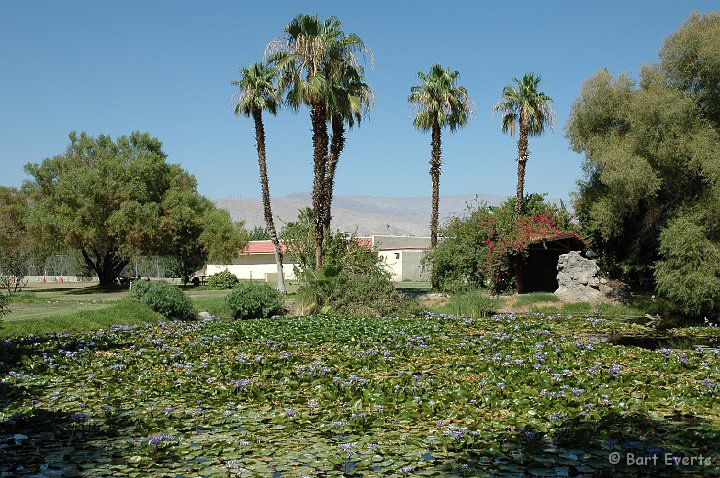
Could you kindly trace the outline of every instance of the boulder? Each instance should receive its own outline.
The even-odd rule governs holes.
[[[207,320],[211,320],[213,316],[209,312],[205,311],[202,311],[197,314],[197,316],[198,320],[202,321]]]
[[[567,254],[560,255],[557,268],[558,272],[557,279],[559,288],[554,292],[563,300],[570,302],[599,302],[606,296],[599,290],[600,286],[600,281],[597,276],[599,269],[595,260],[585,259],[578,251],[571,251]]]
[[[626,305],[631,303],[633,299],[630,286],[622,281],[616,280],[610,280],[600,286],[600,291],[610,300]]]
[[[629,304],[632,300],[630,288],[627,284],[617,280],[609,280],[598,276],[599,269],[595,260],[585,259],[578,251],[572,251],[567,254],[560,255],[557,268],[558,272],[557,279],[559,287],[554,293],[563,300],[569,302],[591,302],[612,301],[624,304]]]

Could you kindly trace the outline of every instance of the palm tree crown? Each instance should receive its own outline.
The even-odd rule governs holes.
[[[523,128],[526,124],[528,136],[538,136],[544,133],[546,126],[554,127],[554,114],[551,106],[552,98],[542,92],[538,92],[538,87],[541,77],[531,73],[523,75],[522,82],[516,78],[512,79],[518,87],[510,85],[504,87],[501,99],[494,107],[494,111],[502,113],[501,121],[503,133],[509,132],[513,137],[516,129],[516,124],[520,123],[521,134]]]
[[[285,27],[285,36],[272,41],[266,49],[266,55],[271,63],[275,64],[280,71],[279,84],[280,88],[287,91],[287,104],[296,108],[303,104],[310,106],[317,102],[325,101],[329,95],[332,83],[327,66],[334,59],[340,58],[348,65],[358,68],[357,54],[368,51],[361,39],[355,34],[344,34],[340,21],[333,16],[323,22],[316,16],[300,14]]]
[[[418,72],[418,77],[424,82],[420,85],[411,87],[411,93],[408,97],[408,101],[416,107],[418,111],[413,123],[416,128],[422,131],[431,130],[436,121],[440,128],[447,127],[453,132],[466,124],[469,116],[472,112],[473,106],[466,89],[456,84],[459,71],[450,71],[450,68],[444,69],[436,63],[431,68],[429,73]]]
[[[236,115],[252,116],[255,111],[267,111],[272,114],[275,115],[279,106],[279,98],[275,84],[276,72],[274,69],[265,63],[259,62],[246,67],[240,67],[241,79],[232,81],[233,85],[238,87],[238,91],[231,100],[235,106],[234,110]]]

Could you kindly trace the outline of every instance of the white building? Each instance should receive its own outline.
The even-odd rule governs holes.
[[[424,270],[421,261],[424,254],[430,250],[430,237],[376,235],[371,236],[373,248],[377,251],[378,255],[384,259],[386,266],[392,275],[392,279],[396,282],[407,281],[430,281],[430,270]]]
[[[237,258],[230,264],[206,264],[205,275],[209,276],[227,270],[240,279],[258,279],[268,281],[277,281],[277,267],[275,262],[274,247],[270,240],[262,240],[260,241],[249,241],[246,247],[242,250]],[[283,265],[284,277],[291,280],[295,278],[293,267],[295,263],[292,257],[285,255],[285,245],[281,243],[284,255],[283,260]]]
[[[360,244],[366,245],[376,251],[383,260],[394,281],[430,281],[430,272],[423,270],[421,259],[424,253],[430,250],[430,237],[374,235],[369,237],[356,237]],[[275,282],[277,270],[275,262],[273,243],[269,240],[250,241],[231,264],[207,264],[205,271],[206,276],[227,270],[232,273],[240,279],[257,279]],[[285,278],[291,280],[295,278],[293,269],[296,263],[291,256],[284,254],[283,269]],[[284,253],[286,247],[281,243]]]

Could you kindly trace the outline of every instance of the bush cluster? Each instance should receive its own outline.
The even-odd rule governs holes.
[[[239,279],[233,274],[227,270],[209,276],[207,280],[207,284],[208,288],[217,290],[221,290],[232,289],[239,284]]]
[[[305,313],[328,313],[358,315],[403,315],[419,312],[420,308],[418,304],[405,298],[396,291],[392,278],[377,253],[355,238],[339,233],[329,234],[325,237],[323,246],[325,255],[323,271],[315,272],[315,246],[311,209],[301,210],[296,222],[288,223],[282,232],[283,239],[287,245],[288,253],[296,259],[295,273],[302,281],[297,293]]]
[[[233,317],[236,319],[256,319],[281,314],[283,311],[283,298],[281,294],[271,286],[263,282],[240,282],[229,294],[227,298],[228,304]]]
[[[133,283],[130,296],[149,306],[152,310],[159,313],[168,319],[183,320],[190,320],[195,318],[196,314],[192,303],[182,290],[175,286],[166,282],[160,281],[139,280]]]
[[[470,209],[465,217],[453,217],[441,232],[443,239],[427,258],[432,264],[433,281],[443,289],[452,292],[464,292],[478,288],[488,288],[495,293],[509,291],[514,285],[513,265],[528,256],[527,247],[533,242],[561,234],[570,233],[581,239],[580,227],[572,223],[572,217],[565,207],[546,202],[542,194],[530,194],[525,197],[523,215],[519,217],[514,216],[515,198],[511,198],[498,207],[481,204],[476,208]]]

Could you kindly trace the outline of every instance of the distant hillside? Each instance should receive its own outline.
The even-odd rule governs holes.
[[[429,221],[431,209],[431,197],[381,197],[359,196],[334,196],[332,229],[348,232],[356,231],[360,235],[383,234],[425,236],[429,235]],[[249,230],[257,226],[264,227],[261,199],[221,199],[214,202],[219,206],[229,211],[234,220],[243,220]],[[295,193],[282,197],[272,198],[272,205],[277,227],[281,228],[285,223],[295,220],[299,210],[311,205],[310,193]],[[450,215],[462,215],[469,204],[475,204],[477,200],[484,201],[494,205],[500,204],[505,198],[492,195],[453,195],[441,197],[440,202],[441,225]]]

